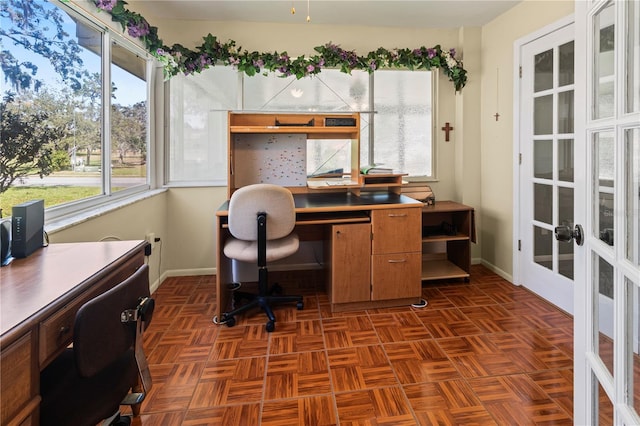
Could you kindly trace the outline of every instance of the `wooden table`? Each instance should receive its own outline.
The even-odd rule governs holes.
[[[76,312],[85,302],[118,284],[143,265],[145,241],[118,241],[52,244],[37,251],[27,258],[17,259],[7,266],[0,268],[0,360],[1,366],[0,389],[0,425],[37,425],[39,421],[39,388],[40,372],[71,342],[73,326]]]

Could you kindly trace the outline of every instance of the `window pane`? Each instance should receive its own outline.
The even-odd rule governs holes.
[[[111,52],[113,61],[111,69],[112,85],[111,108],[111,191],[116,191],[137,185],[143,185],[147,183],[147,100],[146,61],[128,50],[121,47],[117,43],[113,43]]]
[[[0,35],[3,53],[3,65],[0,78],[4,83],[2,93],[2,140],[3,150],[11,146],[19,146],[30,151],[25,158],[19,158],[15,151],[4,151],[0,161],[17,161],[21,167],[16,169],[1,167],[8,180],[10,189],[2,188],[2,206],[10,214],[12,206],[31,199],[43,199],[48,207],[103,194],[101,174],[102,83],[101,78],[102,34],[88,26],[78,17],[46,1],[39,0],[27,2],[4,2],[0,26]],[[39,31],[44,41],[36,42]],[[41,169],[45,175],[42,179],[38,176]],[[21,39],[24,43],[16,44],[15,39]]]
[[[374,109],[376,113],[374,117],[374,162],[407,173],[412,176],[429,176],[433,175],[432,166],[432,134],[431,73],[424,71],[386,70],[378,70],[374,76]]]
[[[230,67],[216,66],[194,75],[185,76],[178,74],[170,80],[170,115],[169,182],[210,181],[226,182],[227,174],[227,111],[237,109],[238,84],[238,73]]]
[[[368,72],[354,70],[350,75],[337,70],[325,69],[321,73],[309,78],[296,79],[295,76],[284,78],[275,73],[261,74],[244,78],[244,84],[243,109],[248,110],[273,111],[297,111],[302,112],[325,111],[341,111],[348,112],[368,110],[369,94]]]
[[[215,67],[193,76],[175,76],[170,83],[170,182],[197,180],[226,181],[227,110],[259,111],[316,112],[360,112],[360,165],[378,162],[415,176],[432,176],[431,111],[431,73],[424,71],[411,71],[385,70],[376,72],[374,77],[363,71],[355,71],[350,75],[329,68],[312,78],[298,80],[293,77],[284,78],[272,73],[250,77],[236,72],[230,67]],[[350,153],[341,152],[351,141],[332,141],[310,140],[308,144],[307,173],[314,174],[350,169]],[[370,87],[371,81],[377,82],[375,105],[371,105]],[[239,96],[243,105],[236,105]],[[371,134],[375,134],[375,140],[371,142]]]

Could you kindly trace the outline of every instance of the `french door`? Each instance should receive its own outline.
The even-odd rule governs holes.
[[[576,266],[575,277],[574,424],[640,425],[640,349],[638,320],[640,316],[640,45],[640,4],[637,0],[625,1],[576,1],[576,106],[576,158],[576,201],[575,220],[584,226],[584,245],[575,249]]]
[[[519,97],[520,101],[519,126],[519,192],[519,214],[518,237],[520,273],[519,283],[566,311],[573,314],[574,266],[574,245],[554,240],[554,231],[557,226],[564,225],[572,228],[574,224],[574,42],[574,26],[570,20],[555,25],[539,34],[534,34],[519,48],[520,62]]]

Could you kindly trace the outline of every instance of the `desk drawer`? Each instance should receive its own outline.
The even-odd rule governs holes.
[[[40,323],[39,331],[40,335],[39,344],[39,358],[40,368],[42,369],[59,353],[71,342],[73,333],[73,327],[76,313],[85,301],[89,301],[89,297],[79,297],[52,316]]]
[[[7,348],[3,347],[0,362],[1,366],[0,393],[1,398],[0,403],[1,412],[0,419],[0,424],[8,424],[10,420],[20,422],[16,424],[31,424],[31,415],[37,408],[39,401],[33,385],[34,381],[32,377],[34,370],[32,366],[33,357],[31,349],[32,345],[32,334],[29,332]]]
[[[396,209],[384,209],[372,211],[372,230],[373,234],[372,251],[374,255],[380,254],[395,253],[413,252],[421,250],[421,210],[418,208],[398,208]]]
[[[372,292],[371,299],[376,300],[399,299],[405,298],[420,297],[421,291],[421,252],[415,252],[413,253],[406,253],[375,255],[372,256]]]
[[[52,361],[72,340],[74,323],[76,314],[82,305],[96,296],[104,292],[118,284],[134,273],[142,264],[144,260],[143,254],[140,253],[106,275],[103,279],[96,282],[89,286],[85,292],[74,299],[68,304],[40,323],[39,330],[40,335],[39,342],[39,363],[41,370]]]

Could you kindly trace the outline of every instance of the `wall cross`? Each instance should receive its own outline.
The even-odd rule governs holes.
[[[446,122],[444,127],[440,128],[445,132],[445,140],[447,143],[450,139],[450,134],[449,136],[450,131],[454,130],[454,127],[451,127],[449,122]]]

